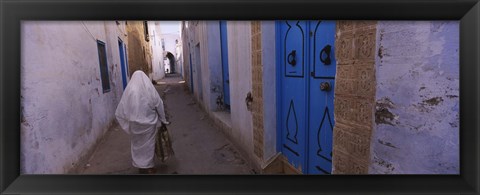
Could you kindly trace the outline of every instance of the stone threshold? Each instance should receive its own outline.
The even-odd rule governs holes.
[[[294,174],[302,174],[302,172],[290,164],[287,159],[283,154],[279,152],[273,157],[268,161],[262,169],[262,174],[283,174],[281,175],[289,174],[287,175]]]

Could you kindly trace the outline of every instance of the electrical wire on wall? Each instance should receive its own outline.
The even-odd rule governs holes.
[[[95,37],[90,31],[87,27],[83,21],[81,22],[84,28],[91,36],[94,40],[95,41],[99,40],[96,38]]]
[[[118,21],[116,21],[117,27],[118,30],[123,33],[124,36],[127,36],[127,33],[125,29],[126,25],[126,21],[125,20],[125,24],[122,24]],[[123,26],[124,28],[123,29],[119,26]]]

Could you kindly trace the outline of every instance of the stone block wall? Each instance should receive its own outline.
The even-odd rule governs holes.
[[[263,158],[264,138],[263,102],[263,81],[262,50],[262,46],[261,21],[251,21],[252,45],[251,43],[252,51],[252,94],[253,100],[252,107],[253,127],[254,153],[258,158]]]
[[[21,25],[21,70],[20,123],[20,174],[63,174],[71,172],[84,159],[93,151],[95,145],[114,122],[115,118],[114,113],[123,90],[118,43],[118,38],[125,40],[125,29],[113,21],[23,21]],[[110,90],[103,92],[102,87],[97,40],[105,43]]]
[[[336,84],[334,105],[335,109],[334,113],[336,123],[334,128],[333,149],[333,174],[367,174],[370,161],[370,143],[372,131],[374,127],[375,91],[376,87],[375,76],[376,26],[376,21],[337,21],[335,50],[337,63]]]
[[[126,29],[127,29],[128,38],[127,51],[128,55],[129,77],[137,70],[142,70],[146,75],[151,75],[152,71],[151,64],[152,60],[152,55],[150,43],[145,40],[144,26],[143,21],[127,21]]]

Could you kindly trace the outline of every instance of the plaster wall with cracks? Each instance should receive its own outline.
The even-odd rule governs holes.
[[[377,79],[375,121],[376,127],[373,133],[371,143],[372,161],[369,172],[375,174],[455,174],[459,173],[459,21],[379,21],[377,29],[377,48],[376,65]]]

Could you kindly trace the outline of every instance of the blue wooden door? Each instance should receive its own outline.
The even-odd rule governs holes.
[[[335,82],[336,63],[334,50],[335,38],[335,21],[310,21],[310,31],[312,35],[310,38],[310,68],[309,91],[309,102],[308,155],[308,174],[330,174],[332,165],[332,144],[334,120],[333,112],[334,108],[333,102]]]
[[[230,95],[229,78],[229,74],[228,69],[229,71],[228,60],[228,48],[227,29],[227,25],[226,21],[220,21],[220,28],[221,46],[222,66],[223,81],[224,103],[228,107],[230,104]]]
[[[331,170],[333,127],[334,123],[333,112],[333,95],[335,71],[334,46],[335,23],[331,21],[277,21],[279,35],[278,44],[279,75],[280,117],[279,116],[280,144],[279,148],[291,164],[306,174],[329,174]]]
[[[127,84],[127,70],[126,64],[125,53],[124,48],[125,48],[122,40],[120,39],[118,39],[119,56],[120,56],[121,67],[122,77],[123,89],[125,89]]]
[[[280,94],[281,100],[281,145],[280,147],[282,152],[293,166],[303,169],[306,167],[306,134],[307,120],[306,115],[307,97],[305,94],[307,93],[308,63],[308,34],[307,21],[280,21],[280,45],[279,58],[281,83],[281,90]]]

